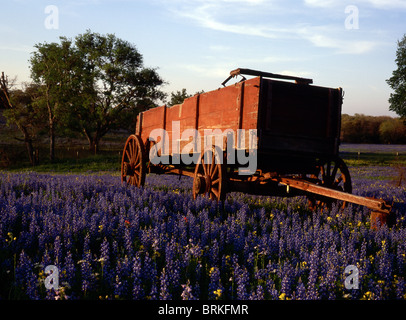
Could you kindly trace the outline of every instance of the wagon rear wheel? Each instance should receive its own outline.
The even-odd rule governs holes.
[[[223,152],[217,148],[214,147],[206,150],[201,156],[195,168],[193,186],[193,196],[195,200],[199,194],[208,195],[210,199],[220,201],[226,200],[225,199],[227,191],[226,190],[226,175],[225,164],[219,160],[223,160]]]
[[[338,157],[337,158],[321,161],[320,163],[316,168],[318,173],[310,178],[315,179],[317,184],[325,187],[331,189],[349,193],[352,193],[352,186],[351,177],[348,168],[342,159]],[[319,207],[330,207],[335,200],[331,198],[323,197],[309,196],[309,203],[312,208]],[[343,202],[341,207],[345,207],[346,203],[347,202]]]
[[[143,186],[145,182],[146,169],[145,160],[144,146],[142,141],[140,137],[135,135],[131,135],[127,140],[124,147],[121,165],[121,181],[126,183],[129,185],[133,185],[137,187]]]

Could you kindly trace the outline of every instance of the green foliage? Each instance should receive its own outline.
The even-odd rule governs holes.
[[[406,143],[406,127],[404,123],[401,119],[389,119],[382,122],[379,128],[380,135],[382,142],[387,143]]]
[[[387,82],[394,91],[394,93],[391,93],[389,100],[390,106],[390,110],[395,112],[401,117],[406,118],[406,35],[404,35],[402,40],[398,41],[398,46],[396,54],[396,59],[397,69],[392,72],[392,77],[387,80]]]
[[[35,165],[37,161],[37,158],[34,153],[33,141],[34,141],[44,125],[42,110],[37,108],[34,102],[39,93],[39,87],[33,84],[25,86],[24,90],[14,90],[12,82],[10,85],[8,78],[2,72],[0,80],[0,104],[5,109],[3,113],[9,127],[16,125],[23,137],[23,139],[19,139],[18,137],[14,137],[15,139],[23,141],[25,144],[28,155],[31,165]]]
[[[11,107],[6,109],[3,114],[5,117],[9,126],[16,125],[20,128],[23,127],[27,130],[28,136],[33,140],[46,124],[44,120],[44,115],[43,110],[37,108],[34,102],[39,93],[39,87],[33,84],[31,84],[22,89],[12,90],[9,91]]]
[[[43,95],[35,102],[48,112],[50,136],[54,136],[57,125],[63,128],[64,134],[75,132],[82,134],[88,139],[90,150],[97,151],[100,140],[110,130],[119,127],[134,127],[136,116],[140,111],[156,106],[156,102],[166,96],[158,88],[164,83],[154,68],[144,68],[142,56],[133,44],[118,38],[112,34],[102,35],[89,31],[77,36],[74,41],[61,36],[60,43],[42,44],[37,44],[31,60],[31,70],[32,78],[36,83],[41,85]]]
[[[55,135],[58,124],[62,124],[70,109],[69,107],[75,103],[78,98],[77,91],[80,87],[82,78],[77,75],[81,75],[79,71],[83,66],[80,57],[73,49],[71,41],[61,36],[61,43],[39,44],[35,45],[36,50],[33,54],[30,60],[31,64],[31,76],[35,84],[39,86],[41,94],[36,99],[34,103],[37,107],[46,111],[47,115],[50,143],[50,160],[53,161],[55,156]]]
[[[83,133],[88,140],[90,149],[97,150],[99,141],[109,130],[123,126],[134,127],[136,116],[140,111],[156,106],[156,101],[165,97],[158,87],[164,83],[155,70],[144,67],[142,56],[133,44],[118,38],[112,34],[102,35],[88,31],[76,37],[75,42],[75,50],[82,58],[83,68],[80,72],[83,79],[80,94],[81,103],[75,103],[72,107],[73,112],[69,112],[72,122],[77,123],[77,130]]]
[[[406,127],[401,119],[389,117],[390,116],[369,116],[361,114],[356,114],[353,116],[343,113],[341,121],[341,139],[343,142],[350,143],[406,143]]]
[[[171,95],[171,99],[168,104],[171,106],[179,104],[182,104],[185,99],[191,97],[191,95],[187,93],[186,89],[184,88],[180,91],[172,92]]]

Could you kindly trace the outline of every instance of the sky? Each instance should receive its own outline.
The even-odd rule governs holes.
[[[30,82],[30,67],[29,60],[36,44],[58,42],[61,35],[72,39],[88,30],[102,34],[111,33],[135,45],[144,58],[144,67],[154,67],[167,84],[162,89],[168,93],[184,88],[191,94],[203,90],[207,92],[219,88],[232,69],[247,68],[314,79],[314,85],[336,88],[341,86],[345,93],[342,113],[348,114],[385,115],[396,116],[389,108],[388,100],[391,90],[386,82],[396,68],[396,55],[397,43],[406,33],[406,0],[352,0],[348,1],[328,0],[114,0],[2,0],[0,26],[0,70],[11,78],[17,77],[17,83]]]

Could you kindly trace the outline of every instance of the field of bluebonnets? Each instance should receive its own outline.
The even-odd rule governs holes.
[[[393,201],[396,224],[392,227],[384,226],[375,231],[370,229],[369,209],[351,204],[344,209],[335,206],[329,211],[310,211],[305,197],[280,198],[230,193],[223,205],[202,197],[194,201],[191,194],[191,178],[163,175],[148,175],[145,187],[139,189],[122,185],[118,176],[113,174],[66,175],[42,173],[0,173],[0,299],[287,299],[406,299],[406,186],[393,178],[399,176],[398,168],[391,166],[350,166],[355,194]],[[353,264],[359,268],[359,289],[346,290],[344,268]],[[44,282],[47,276],[44,270],[50,264],[59,268],[59,290],[46,290]]]

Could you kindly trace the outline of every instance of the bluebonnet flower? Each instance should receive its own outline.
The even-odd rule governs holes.
[[[172,297],[171,293],[169,292],[170,286],[168,276],[166,272],[165,268],[163,268],[160,277],[160,300],[170,300]]]
[[[133,259],[133,272],[132,276],[134,280],[133,281],[133,298],[135,299],[139,299],[143,298],[144,294],[142,286],[142,267],[141,258],[139,254],[137,254]]]
[[[301,282],[301,278],[299,278],[299,280],[295,293],[295,299],[298,300],[306,300],[306,289],[302,281]]]
[[[188,279],[186,284],[183,284],[182,286],[183,290],[181,296],[182,300],[196,300],[196,299],[193,294],[193,289],[191,285],[190,284],[190,280]]]
[[[248,292],[247,294],[248,284],[249,278],[248,273],[245,267],[240,267],[237,263],[237,265],[234,271],[234,276],[237,287],[237,299],[240,300],[247,300],[248,298]]]
[[[29,299],[38,299],[37,283],[37,279],[34,274],[33,269],[33,264],[29,256],[22,249],[19,259],[18,264],[15,270],[15,276],[16,282],[18,287],[25,289],[25,293]]]
[[[279,296],[278,289],[277,291],[276,286],[273,280],[269,278],[268,278],[266,282],[266,288],[269,295],[269,298],[272,300],[277,300]]]
[[[306,299],[309,300],[317,300],[319,297],[318,293],[316,289],[316,285],[318,276],[317,256],[316,258],[317,252],[313,251],[312,252],[310,256],[310,269],[307,287],[306,290]]]
[[[402,214],[402,206],[394,206],[398,224],[392,228],[383,227],[376,231],[369,229],[369,210],[356,206],[348,206],[343,210],[335,204],[330,211],[307,211],[306,197],[284,198],[253,196],[232,192],[223,206],[203,197],[192,200],[190,178],[180,181],[169,176],[148,176],[146,188],[127,188],[114,176],[51,175],[34,173],[22,174],[0,173],[0,249],[5,257],[0,263],[0,269],[14,273],[14,254],[16,258],[16,276],[0,289],[0,296],[5,297],[10,286],[14,287],[22,280],[25,298],[54,298],[52,294],[36,290],[38,282],[37,267],[31,267],[32,272],[25,275],[27,281],[19,279],[23,269],[20,260],[33,266],[56,264],[61,267],[60,283],[69,283],[69,295],[74,298],[114,297],[156,299],[162,296],[173,299],[185,297],[208,297],[216,281],[216,271],[211,279],[209,271],[216,267],[224,290],[214,289],[214,297],[229,299],[239,298],[264,299],[293,298],[341,299],[348,293],[342,286],[342,270],[350,263],[359,266],[361,280],[359,293],[350,292],[352,298],[366,297],[375,299],[402,298],[405,293],[404,274],[406,266],[406,221]],[[355,171],[359,173],[353,180],[355,194],[386,196],[401,204],[405,202],[405,190],[363,177],[376,176],[373,170],[392,175],[390,167],[377,169],[357,167]],[[179,192],[170,192],[175,185]]]
[[[58,266],[60,268],[62,264],[63,258],[62,245],[60,236],[58,236],[55,238],[54,245],[54,265]]]
[[[91,254],[90,250],[86,250],[83,255],[83,260],[79,261],[81,266],[81,273],[82,283],[81,288],[84,293],[85,297],[89,291],[92,287],[94,279],[93,271],[91,266],[92,262]]]
[[[128,256],[132,257],[133,255],[133,251],[132,238],[130,230],[130,228],[125,228],[124,233],[124,245]]]
[[[68,251],[64,259],[64,265],[62,270],[65,271],[60,274],[61,280],[67,282],[71,287],[75,284],[76,280],[75,274],[76,272],[75,264],[71,251]]]
[[[208,288],[208,299],[213,300],[218,298],[224,290],[224,288],[222,285],[220,275],[220,271],[218,267],[212,267],[209,271],[210,282]]]
[[[131,262],[128,257],[129,256],[126,256],[123,258],[118,259],[116,269],[116,274],[114,286],[114,295],[118,298],[125,298],[129,296],[130,294],[130,278],[132,270],[132,267]]]

